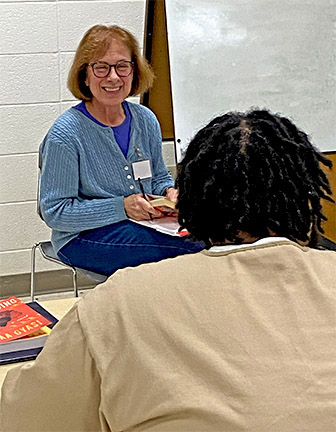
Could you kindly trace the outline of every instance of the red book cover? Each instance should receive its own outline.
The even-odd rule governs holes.
[[[0,300],[0,343],[7,342],[26,336],[38,330],[44,326],[51,324],[49,320],[43,316],[14,296],[13,296],[6,299]]]

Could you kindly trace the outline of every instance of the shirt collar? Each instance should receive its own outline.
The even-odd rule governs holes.
[[[224,245],[218,246],[213,246],[207,251],[211,252],[223,252],[238,249],[246,248],[246,247],[263,245],[265,244],[277,242],[286,241],[290,242],[291,241],[287,238],[283,237],[267,237],[258,240],[252,243],[245,243],[237,245],[233,244]]]

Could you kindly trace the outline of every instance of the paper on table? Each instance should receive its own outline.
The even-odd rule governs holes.
[[[180,227],[176,217],[165,216],[165,217],[149,220],[135,221],[137,220],[129,219],[133,222],[150,228],[160,232],[166,234],[173,236],[182,237],[189,234],[186,229],[179,231]]]

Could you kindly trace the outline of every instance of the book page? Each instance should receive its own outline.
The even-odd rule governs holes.
[[[180,230],[180,226],[177,220],[177,217],[166,216],[164,217],[151,220],[135,221],[137,220],[129,219],[133,222],[150,228],[160,232],[166,234],[173,236],[182,237],[189,234],[187,230],[178,231]]]

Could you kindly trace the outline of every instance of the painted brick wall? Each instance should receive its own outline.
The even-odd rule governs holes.
[[[49,230],[36,214],[37,164],[37,155],[38,147],[45,134],[53,122],[61,113],[75,102],[66,85],[67,72],[78,42],[88,28],[97,23],[121,25],[133,32],[141,44],[143,40],[145,0],[66,1],[16,0],[0,1],[0,244],[0,276],[30,272],[30,248],[34,242],[51,238]],[[40,258],[36,264],[39,271],[56,268],[50,263]],[[163,146],[167,164],[171,164],[173,148],[171,143]]]

